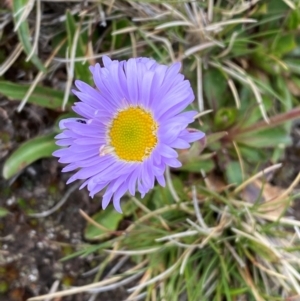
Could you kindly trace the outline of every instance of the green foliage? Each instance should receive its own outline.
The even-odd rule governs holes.
[[[15,0],[11,2],[13,3],[12,4],[14,19],[14,23],[16,27],[17,25],[17,31],[19,40],[22,44],[24,50],[27,55],[29,55],[32,51],[32,47],[30,39],[30,31],[28,22],[27,17],[23,18],[23,14],[27,12],[26,11],[25,7],[28,7],[28,0]],[[40,70],[46,73],[46,69],[36,54],[33,54],[31,58],[32,63]]]
[[[78,57],[84,58],[87,54],[87,49],[88,37],[87,32],[82,30],[81,26],[82,20],[77,24],[74,17],[68,10],[66,13],[66,29],[68,41],[69,57],[73,60]],[[81,62],[74,62],[75,75],[76,79],[84,80],[84,81],[92,85],[92,79],[91,74],[88,69],[89,65],[88,62],[83,63]],[[73,59],[72,57],[74,53],[75,57]]]
[[[15,175],[23,169],[32,163],[39,159],[43,158],[50,157],[57,148],[54,142],[54,136],[56,135],[51,133],[46,135],[37,137],[27,141],[20,145],[20,147],[11,154],[6,160],[4,164],[2,174],[5,179],[8,179]]]
[[[211,68],[205,72],[204,77],[203,83],[204,87],[204,92],[208,102],[211,109],[216,109],[220,108],[224,105],[226,104],[226,93],[228,88],[226,79],[223,74],[219,69]]]
[[[201,170],[205,172],[209,172],[213,170],[214,166],[214,165],[213,161],[209,159],[203,160],[202,161],[200,157],[198,160],[191,161],[184,164],[183,165],[183,166],[179,168],[180,170],[190,172],[195,172],[199,173]]]
[[[240,163],[236,161],[232,161],[228,163],[225,168],[226,178],[227,182],[231,184],[233,183],[236,185],[242,183],[243,181],[242,173]]]
[[[60,110],[62,100],[63,96],[63,91],[55,90],[51,88],[42,86],[37,86],[31,94],[28,100],[29,103],[41,106],[47,108],[56,110]],[[1,94],[12,100],[16,100],[21,101],[25,96],[27,92],[30,87],[30,85],[19,84],[7,81],[0,81],[0,94]],[[75,100],[74,96],[70,96],[68,106],[69,108],[73,104]]]
[[[269,129],[258,131],[253,132],[255,133],[250,133],[242,135],[236,137],[236,141],[237,141],[245,145],[256,148],[260,148],[275,147],[279,145],[280,144],[287,146],[291,145],[291,138],[285,129],[281,128],[272,128],[274,129]]]
[[[275,42],[273,42],[272,48],[274,55],[280,57],[290,52],[295,49],[297,45],[296,43],[294,34],[285,34],[287,35],[282,35],[277,38]]]

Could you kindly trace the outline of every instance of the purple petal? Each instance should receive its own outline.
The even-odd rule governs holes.
[[[126,65],[126,72],[127,84],[129,99],[132,104],[135,105],[138,103],[138,86],[137,75],[136,77],[137,71],[136,60],[134,59],[129,59]]]
[[[103,57],[102,55],[102,60],[105,67],[107,68],[111,65],[112,61],[109,57],[104,55]]]
[[[171,167],[176,168],[180,167],[182,166],[181,162],[174,158],[164,158],[163,160],[165,164]]]
[[[183,139],[188,142],[193,142],[201,139],[205,137],[205,133],[204,133],[200,131],[192,132],[187,132],[186,130],[186,133],[182,135],[180,135],[180,138]]]
[[[176,151],[170,147],[164,144],[160,144],[158,148],[158,150],[163,157],[170,158],[176,158],[178,155]]]
[[[169,144],[170,147],[178,149],[188,149],[190,146],[190,144],[186,141],[183,139],[177,138],[176,140]]]
[[[159,175],[161,176],[156,176],[156,178],[158,182],[161,186],[165,187],[166,184],[165,179],[163,175]]]

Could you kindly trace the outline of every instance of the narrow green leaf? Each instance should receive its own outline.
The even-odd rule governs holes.
[[[247,127],[252,125],[258,122],[262,117],[260,108],[257,105],[253,106],[245,105],[241,110],[237,116],[239,120],[238,121],[239,126],[238,126],[240,130]],[[262,98],[265,109],[267,112],[272,108],[273,104],[273,103],[272,99],[268,96],[263,95]],[[243,97],[242,101],[246,103],[248,101],[246,97],[245,98]],[[250,94],[248,99],[251,97]],[[246,91],[246,89],[243,90]],[[237,127],[236,124],[235,127]]]
[[[286,146],[291,144],[291,138],[287,133],[285,129],[281,128],[272,128],[270,129],[263,130],[256,132],[249,133],[242,135],[236,136],[236,141],[246,145],[249,146],[256,148],[277,147],[279,144],[286,145]]]
[[[51,156],[54,151],[58,148],[54,142],[54,138],[55,134],[52,133],[47,135],[37,137],[27,141],[19,146],[9,157],[5,162],[3,168],[2,174],[5,179],[9,179],[10,178],[29,165],[39,159]]]
[[[30,54],[32,50],[32,46],[30,40],[31,35],[29,27],[27,20],[23,20],[19,26],[17,31],[19,39],[22,44],[24,50],[27,55],[29,55]],[[18,24],[18,23],[21,18],[25,8],[28,4],[28,0],[14,0],[13,2],[12,0],[12,5],[14,20],[14,25]],[[36,54],[33,54],[31,58],[32,63],[40,70],[46,73],[46,69]]]
[[[204,160],[195,160],[184,164],[178,169],[182,171],[193,172],[198,172],[198,173],[202,170],[206,172],[210,172],[214,167],[214,163],[212,159],[211,159],[203,161]]]
[[[227,182],[230,183],[240,184],[243,180],[241,169],[239,162],[235,161],[230,161],[226,166],[225,171]]]
[[[64,94],[63,91],[59,91],[48,87],[37,86],[29,98],[27,103],[35,104],[46,108],[53,109],[60,109]],[[1,94],[12,100],[16,100],[21,101],[25,96],[30,86],[31,85],[22,85],[7,81],[0,81],[0,96]],[[70,95],[69,102],[70,107],[75,101],[75,97]]]
[[[248,162],[255,164],[259,163],[257,162],[261,162],[264,160],[268,160],[269,158],[269,154],[263,149],[259,149],[243,145],[238,145],[238,147],[241,153],[242,158],[243,158]]]
[[[66,26],[68,38],[69,54],[70,57],[75,46],[75,58],[78,57],[84,57],[86,54],[87,46],[87,41],[83,42],[83,36],[86,36],[86,41],[88,36],[81,32],[78,33],[78,30],[82,30],[76,22],[74,16],[68,11],[67,10],[66,17]],[[92,84],[92,78],[88,68],[90,66],[89,65],[86,61],[84,64],[81,62],[75,62],[74,65],[76,78],[84,81],[90,84]],[[78,36],[78,38],[75,37]]]
[[[286,21],[287,28],[290,30],[297,30],[300,24],[300,13],[299,9],[294,9],[296,10],[292,10],[289,14]]]
[[[280,76],[276,78],[276,82],[275,83],[277,87],[278,90],[285,100],[284,104],[283,102],[282,104],[284,111],[288,112],[288,111],[292,110],[293,106],[293,101],[291,92],[287,85],[287,80],[286,80],[282,77]],[[290,132],[291,131],[292,121],[288,121],[283,125],[285,128],[287,132]],[[293,76],[290,80],[291,83],[293,80]]]
[[[128,39],[129,32],[128,34],[124,34],[112,35],[111,45],[111,49],[119,49],[123,47],[129,47],[131,46],[131,42],[129,38]],[[134,26],[134,22],[133,24],[129,19],[125,18],[127,19],[117,19],[112,21],[112,32],[119,30],[125,29],[125,28]]]
[[[210,107],[210,108],[214,109],[219,108],[225,105],[227,100],[226,98],[228,94],[226,93],[228,88],[227,81],[225,77],[222,72],[218,69],[210,69],[205,72],[203,80],[203,85],[204,93],[209,103]]]
[[[94,253],[103,248],[108,248],[111,246],[111,242],[105,242],[100,244],[94,245],[81,245],[82,249],[79,250],[74,252],[74,253],[67,255],[60,259],[61,262],[63,262],[80,256],[83,257],[87,256],[92,253]]]

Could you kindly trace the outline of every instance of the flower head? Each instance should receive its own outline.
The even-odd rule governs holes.
[[[60,121],[60,128],[64,131],[56,137],[58,145],[68,147],[55,151],[54,156],[60,157],[59,162],[68,164],[63,170],[64,172],[78,170],[66,183],[70,183],[78,179],[85,180],[81,187],[87,187],[92,197],[106,187],[101,206],[106,209],[112,198],[115,209],[121,213],[120,198],[128,191],[132,196],[138,190],[143,197],[154,185],[156,179],[160,185],[165,186],[164,172],[167,166],[180,168],[181,164],[177,159],[178,155],[174,148],[185,149],[190,147],[190,143],[204,137],[203,133],[199,131],[190,132],[186,129],[189,123],[193,122],[197,112],[193,111],[182,112],[194,99],[194,95],[188,80],[184,80],[184,76],[179,73],[180,63],[176,63],[169,67],[156,63],[153,59],[144,58],[130,59],[126,61],[112,61],[107,57],[103,57],[104,68],[97,64],[90,68],[96,88],[92,87],[81,81],[76,81],[75,85],[79,89],[72,92],[82,101],[75,103],[73,110],[83,118],[70,118]]]

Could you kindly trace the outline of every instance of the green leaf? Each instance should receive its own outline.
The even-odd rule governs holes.
[[[276,127],[278,128],[273,128],[245,134],[234,137],[236,141],[245,145],[250,146],[256,148],[276,147],[280,144],[286,145],[286,146],[291,144],[291,139],[290,135],[288,135],[285,129],[281,127],[282,128]]]
[[[53,36],[50,43],[51,43],[52,49],[59,49],[56,56],[59,57],[65,57],[68,47],[68,42],[66,38],[67,36],[66,31],[59,31],[58,33]]]
[[[243,104],[248,102],[248,104],[243,105],[240,112],[238,116],[240,129],[250,126],[261,120],[262,116],[260,108],[257,105],[253,106],[249,106],[249,98],[254,97],[251,95],[251,91],[246,88],[244,88],[242,94],[243,98],[241,98]],[[268,96],[264,95],[262,95],[263,104],[265,109],[267,112],[272,108],[274,103],[272,99]],[[247,91],[250,92],[248,95]]]
[[[300,24],[300,13],[299,9],[294,9],[296,10],[292,10],[287,18],[286,23],[288,29],[291,30],[297,30]]]
[[[276,78],[276,82],[273,84],[276,84],[277,89],[282,96],[285,101],[282,104],[284,111],[289,111],[293,108],[293,104],[292,97],[291,93],[287,85],[287,80],[281,76]],[[289,80],[293,81],[293,78],[298,79],[297,77],[291,77],[291,79]],[[298,88],[299,86],[300,80],[299,82],[298,80]]]
[[[83,257],[90,255],[88,254],[94,253],[100,250],[100,249],[107,248],[111,247],[111,243],[110,241],[95,245],[83,245],[81,249],[71,254],[67,255],[60,259],[61,262],[63,262],[80,256]]]
[[[132,214],[136,208],[135,204],[129,200],[123,206],[123,214],[121,214],[114,209],[113,205],[111,205],[106,209],[100,211],[93,216],[92,217],[93,220],[109,230],[109,231],[102,230],[94,225],[89,223],[85,229],[84,234],[85,238],[89,240],[95,240],[104,239],[111,236],[110,231],[116,231],[121,220],[123,220],[124,216],[128,216]]]
[[[37,86],[29,98],[27,103],[35,104],[46,108],[53,109],[58,109],[60,110],[64,95],[62,91],[55,90],[51,88],[47,87]],[[12,100],[17,100],[21,101],[25,96],[27,92],[31,85],[23,85],[14,83],[7,81],[0,81],[0,96],[1,94]],[[75,97],[70,95],[69,102],[70,107],[75,101]]]
[[[210,160],[197,160],[189,162],[184,164],[179,168],[178,169],[182,171],[193,172],[198,172],[199,174],[200,170],[202,170],[206,172],[208,172],[212,171],[214,167],[214,163],[212,159],[208,159]]]
[[[119,49],[123,47],[130,47],[131,45],[130,39],[128,37],[129,33],[127,34],[122,34],[112,35],[111,45],[111,49]],[[118,30],[124,29],[128,27],[134,26],[134,24],[130,21],[127,19],[117,19],[112,21],[112,32]]]
[[[231,183],[240,184],[243,180],[241,169],[240,165],[238,161],[231,161],[227,164],[226,165],[225,172],[228,184],[229,183]]]
[[[285,103],[285,99],[281,97],[281,95],[277,93],[276,92],[273,88],[273,82],[268,77],[264,76],[260,76],[259,73],[256,73],[257,77],[252,77],[252,79],[261,91],[264,105],[267,111],[268,107],[267,107],[269,103],[271,109],[272,108],[274,103],[273,101],[268,102],[267,98],[266,100],[265,101],[265,96],[268,98],[271,98],[270,97],[278,99],[281,103]],[[272,76],[274,73],[273,71]]]
[[[276,84],[278,90],[285,100],[284,104],[283,102],[282,105],[282,106],[285,112],[286,112],[290,111],[293,107],[293,101],[291,92],[287,85],[287,80],[280,76],[281,77],[277,77],[276,80],[275,84]],[[283,125],[288,133],[289,132],[291,131],[292,121],[288,121],[283,124]],[[290,80],[292,82],[293,80],[293,76]]]
[[[214,109],[222,107],[226,102],[226,99],[223,97],[226,96],[227,86],[227,82],[222,72],[218,69],[209,69],[209,70],[205,72],[203,80],[204,93],[210,105],[210,108]]]
[[[251,163],[256,164],[259,162],[261,162],[264,160],[268,160],[268,156],[269,154],[262,149],[260,149],[249,147],[245,145],[238,145],[238,147],[241,153],[242,158],[246,161]]]
[[[9,212],[6,208],[0,207],[0,218],[3,217],[5,217]]]
[[[290,7],[283,1],[274,0],[270,0],[267,2],[268,6],[268,11],[271,16],[271,14],[280,13],[284,13]]]
[[[76,47],[75,52],[75,57],[85,57],[87,49],[87,38],[86,32],[77,32],[81,30],[80,25],[77,24],[73,15],[67,10],[66,17],[66,26],[67,32],[69,51],[69,58],[75,46]],[[75,68],[75,74],[76,78],[86,82],[93,85],[92,76],[89,70],[89,66],[88,62],[83,63],[81,62],[75,62],[74,66]],[[83,36],[86,36],[86,42],[83,41]],[[78,39],[75,38],[78,36]]]
[[[295,35],[293,34],[287,34],[282,36],[281,36],[276,39],[276,43],[273,47],[273,50],[274,54],[279,56],[280,57],[287,53],[291,52],[292,50],[296,48],[297,44],[296,46]]]
[[[31,35],[28,23],[26,19],[25,20],[21,22],[19,26],[17,31],[19,40],[22,44],[24,50],[27,55],[29,55],[30,54],[32,50],[32,46],[30,41]],[[13,1],[12,2],[12,6],[15,26],[16,26],[21,18],[25,8],[28,4],[28,0],[15,0]],[[41,71],[46,72],[46,69],[36,54],[33,54],[31,58],[32,63]]]
[[[2,174],[5,179],[9,179],[10,178],[29,165],[39,159],[51,156],[54,151],[58,148],[54,142],[54,138],[55,134],[52,133],[47,135],[37,137],[27,141],[19,146],[8,158],[5,162],[3,168]]]

